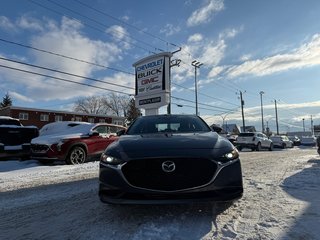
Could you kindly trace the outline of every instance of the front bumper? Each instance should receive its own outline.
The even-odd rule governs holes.
[[[30,144],[25,144],[14,146],[6,146],[2,144],[0,144],[0,158],[12,158],[16,157],[21,158],[26,158],[30,157]]]
[[[216,173],[211,180],[207,184],[189,189],[173,191],[164,191],[148,189],[144,189],[133,186],[125,179],[120,169],[100,162],[100,171],[99,178],[100,182],[99,189],[99,196],[101,201],[105,203],[122,204],[161,204],[186,203],[204,201],[229,201],[241,198],[243,191],[241,167],[240,161],[236,160],[231,164],[218,169]]]

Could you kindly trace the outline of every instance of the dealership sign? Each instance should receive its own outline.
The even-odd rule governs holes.
[[[168,52],[163,52],[165,53],[161,53],[147,57],[133,64],[135,68],[135,92],[136,106],[137,108],[152,109],[156,109],[169,103],[170,93],[170,59],[172,54]]]

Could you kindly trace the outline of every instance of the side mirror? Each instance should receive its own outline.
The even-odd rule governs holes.
[[[220,133],[222,130],[222,128],[218,126],[213,124],[211,127],[212,130],[218,133]]]
[[[116,134],[118,136],[124,135],[126,133],[126,129],[121,129],[123,130],[119,130]]]
[[[88,135],[93,136],[99,136],[100,135],[99,132],[95,131],[92,132]]]

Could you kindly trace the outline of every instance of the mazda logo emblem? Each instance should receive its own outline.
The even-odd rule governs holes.
[[[166,161],[162,163],[162,169],[163,171],[168,173],[171,172],[175,171],[175,169],[176,167],[174,162],[170,161]]]

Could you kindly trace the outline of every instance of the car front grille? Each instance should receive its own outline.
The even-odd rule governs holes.
[[[49,146],[44,144],[31,144],[31,148],[32,152],[37,153],[43,153],[48,151],[49,150]]]
[[[192,188],[205,185],[211,181],[217,169],[217,164],[208,159],[198,158],[173,158],[171,159],[151,159],[133,160],[128,162],[122,167],[122,171],[125,177],[130,184],[136,187],[154,190],[167,191],[174,191]],[[163,171],[163,162],[174,163],[175,169],[170,172]]]

